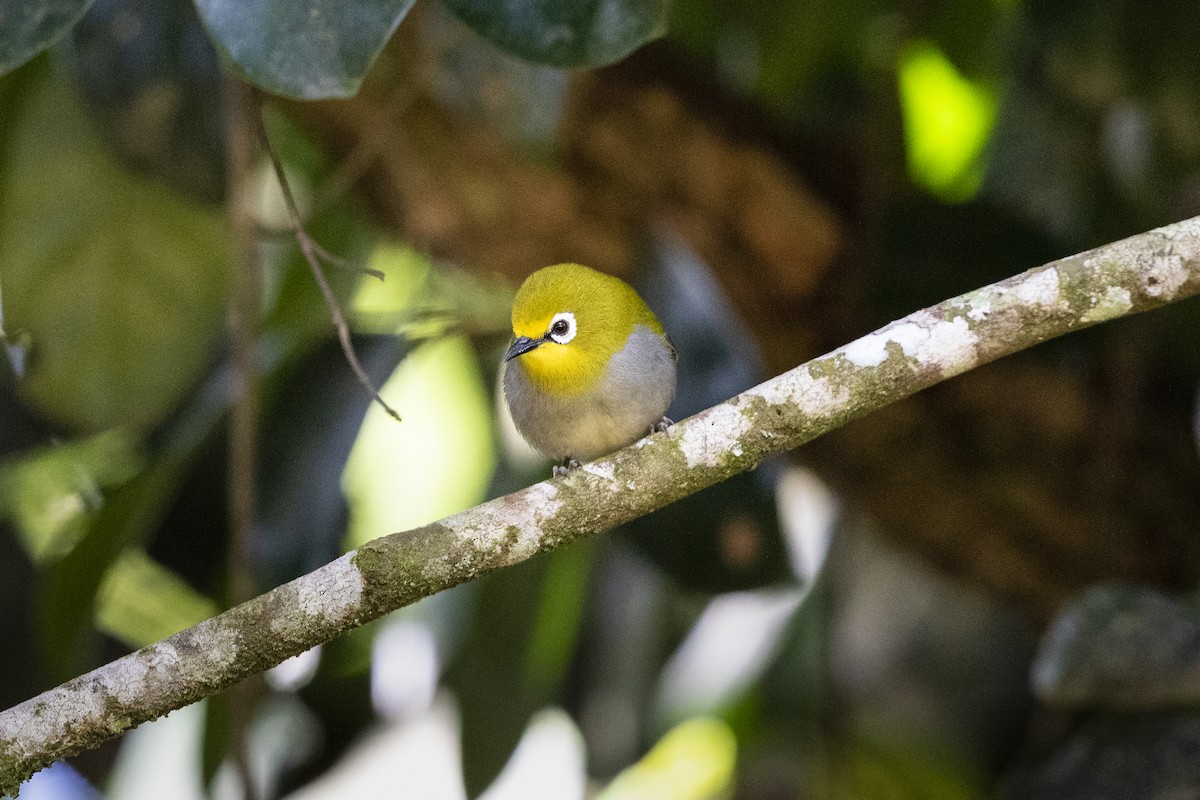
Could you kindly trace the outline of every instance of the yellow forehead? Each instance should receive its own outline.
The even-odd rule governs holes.
[[[515,305],[512,321],[514,335],[536,339],[542,337],[547,331],[556,312],[552,312],[543,316],[536,317],[528,316],[518,319]]]
[[[555,315],[561,312],[572,312],[579,320],[581,334],[587,327],[627,335],[635,323],[642,323],[661,331],[657,321],[634,290],[620,279],[582,265],[566,263],[546,267],[531,274],[520,287],[514,300],[512,315],[513,330],[516,335],[536,338],[545,334]],[[592,325],[584,324],[586,318]]]

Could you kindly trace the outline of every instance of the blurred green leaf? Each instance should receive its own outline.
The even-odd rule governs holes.
[[[760,73],[757,88],[773,107],[793,113],[802,108],[801,99],[812,91],[814,82],[825,72],[841,63],[865,62],[876,56],[869,48],[887,49],[887,38],[869,30],[892,9],[879,0],[844,0],[835,3],[807,1],[775,3],[769,11],[765,8],[752,15],[756,31],[755,38],[761,50],[758,54]],[[721,59],[727,64],[739,48],[731,38],[738,30],[734,25],[722,30]],[[728,7],[725,14],[736,15],[741,11]]]
[[[70,553],[49,568],[43,576],[39,594],[39,625],[42,648],[56,677],[64,679],[77,672],[84,662],[91,634],[95,596],[107,569],[123,548],[141,543],[151,532],[174,498],[188,463],[187,456],[180,454],[162,458],[148,470],[106,496],[104,504],[91,522],[85,535]]]
[[[172,635],[217,613],[218,608],[215,602],[197,592],[179,577],[137,548],[131,548],[123,553],[110,567],[97,593],[96,620],[98,628],[132,648],[136,649]]]
[[[940,198],[951,202],[967,200],[979,190],[983,176],[982,152],[991,135],[996,119],[997,104],[994,94],[989,88],[962,75],[933,42],[918,41],[910,44],[901,54],[898,75],[901,110],[904,118],[908,168],[913,180]]]
[[[464,780],[469,797],[476,797],[496,778],[511,756],[533,713],[554,701],[566,676],[566,667],[574,650],[593,547],[576,545],[493,574],[476,584],[476,611],[465,646],[448,673],[447,681],[460,699]]]
[[[894,9],[883,0],[845,0],[835,3],[812,0],[772,0],[750,4],[732,4],[709,0],[675,0],[671,6],[671,40],[686,50],[711,62],[722,81],[737,91],[758,96],[776,111],[791,115],[819,111],[812,106],[813,93],[822,79],[837,76],[842,102],[852,102],[854,92],[849,90],[844,68],[877,58],[887,46],[885,20]]]
[[[910,35],[915,38],[932,40],[958,70],[974,80],[996,80],[1011,66],[1012,34],[1019,27],[1014,23],[1018,18],[1020,0],[946,0],[915,19]]]
[[[227,376],[218,375],[209,381],[172,423],[165,442],[153,453],[149,466],[131,480],[105,494],[103,505],[90,521],[84,538],[63,558],[46,569],[40,582],[38,603],[40,647],[56,677],[65,680],[84,666],[92,639],[95,595],[110,564],[127,548],[143,546],[158,527],[177,498],[196,456],[212,439],[230,403]],[[188,545],[192,559],[203,549],[194,541]]]
[[[68,30],[85,13],[93,0],[0,0],[0,74],[6,73],[18,67],[48,47]]]
[[[533,62],[559,66],[600,66],[617,61],[642,45],[666,33],[667,0],[532,0],[520,3],[490,3],[477,0],[445,0],[448,7],[472,29],[502,49]]]
[[[196,5],[207,28],[219,47],[251,82],[274,93],[305,100],[351,97],[356,93],[367,71],[415,0],[306,0],[297,3],[286,0],[196,0]]]
[[[380,390],[383,397],[403,414],[404,423],[396,423],[376,404],[368,410],[346,465],[342,483],[351,512],[347,546],[356,546],[384,534],[425,524],[478,503],[483,497],[495,460],[491,429],[491,412],[479,371],[465,338],[450,337],[421,344],[402,362]]]
[[[40,83],[47,66],[47,58],[41,58],[33,61],[13,73],[0,77],[0,109],[4,109],[5,120],[16,120],[20,117],[26,101]],[[7,326],[4,315],[5,303],[3,292],[3,275],[0,273],[0,345],[3,349],[13,375],[18,378],[23,377],[29,345],[29,333]],[[0,124],[0,197],[3,193],[3,185],[9,171],[2,156],[7,150],[15,125],[10,124]]]
[[[863,741],[850,743],[843,762],[834,769],[830,797],[885,797],[900,800],[981,800],[989,796],[983,778],[941,752],[925,750],[897,738],[882,742]]]
[[[0,77],[0,107],[3,111],[4,124],[0,124],[0,154],[6,153],[16,128],[15,121],[20,119],[28,101],[35,96],[39,87],[43,84],[49,65],[49,57],[43,57],[34,60],[14,72]],[[5,158],[0,158],[0,186],[11,170]]]
[[[532,713],[543,705],[545,698],[534,697],[525,679],[526,660],[540,602],[540,590],[551,558],[539,557],[488,576],[476,584],[476,611],[466,645],[445,677],[460,702],[464,782],[468,797],[476,797],[494,780],[510,757],[521,737]]]
[[[526,665],[527,678],[532,685],[548,693],[556,689],[565,679],[576,645],[583,616],[587,585],[596,544],[596,538],[589,538],[556,552],[549,560],[541,593],[541,602],[531,633]]]
[[[101,489],[125,482],[140,469],[141,459],[131,438],[117,431],[111,431],[82,441],[44,448],[0,466],[0,517],[11,515],[26,551],[34,562],[44,563],[54,561],[66,555],[86,533],[88,524],[95,516],[94,512],[103,502]]]
[[[195,379],[222,324],[226,258],[221,215],[190,203],[157,184],[132,175],[115,163],[99,142],[75,94],[61,82],[45,80],[17,123],[4,158],[9,166],[0,193],[0,259],[5,267],[6,325],[29,333],[31,352],[22,391],[41,410],[58,421],[87,430],[100,430],[119,425],[138,427],[157,423]]]
[[[708,800],[732,796],[734,770],[737,758],[737,742],[731,729],[723,722],[713,718],[701,717],[688,720],[671,729],[641,760],[617,776],[609,786],[597,796],[597,800],[640,800],[645,797],[660,800]]]

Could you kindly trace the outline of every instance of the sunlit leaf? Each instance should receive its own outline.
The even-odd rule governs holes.
[[[729,726],[717,719],[702,717],[686,721],[669,731],[640,761],[617,776],[609,786],[597,796],[597,800],[641,800],[646,797],[661,800],[706,800],[730,795],[737,752],[737,742]]]
[[[216,614],[218,610],[215,602],[192,589],[185,581],[138,549],[129,549],[113,563],[105,577],[97,596],[96,621],[100,629],[132,648],[138,648],[167,637]]]
[[[68,30],[81,17],[94,0],[0,0],[0,75],[15,69],[48,47]]]
[[[196,0],[197,7],[216,44],[251,81],[266,90],[297,99],[346,98],[355,94],[371,64],[413,4],[414,0],[357,0],[348,3],[337,0]]]
[[[506,51],[534,62],[559,66],[599,66],[617,61],[645,43],[665,34],[668,0],[528,0],[518,3],[495,3],[476,0],[445,0],[448,7],[479,34]]]
[[[222,217],[218,212],[196,206],[155,183],[132,175],[116,163],[100,144],[73,92],[64,84],[48,79],[27,105],[10,140],[5,181],[0,188],[0,263],[4,264],[5,326],[29,334],[30,354],[22,391],[41,411],[63,423],[90,430],[153,424],[176,402],[209,357],[209,345],[222,325],[226,258]]]
[[[479,800],[572,800],[588,797],[585,759],[586,755],[586,744],[576,722],[561,709],[552,707],[541,711],[534,715],[511,758],[498,777]]]
[[[380,390],[384,398],[402,413],[404,421],[398,424],[377,406],[370,407],[344,471],[343,485],[350,508],[349,545],[356,546],[378,536],[424,524],[470,506],[482,499],[495,459],[491,436],[490,409],[475,360],[465,340],[457,337],[430,342],[416,349],[398,368]]]
[[[513,285],[497,277],[483,275],[447,264],[439,264],[437,269],[432,269],[428,259],[415,250],[392,245],[378,247],[369,266],[384,273],[387,280],[364,280],[359,285],[351,306],[355,331],[359,332],[398,334],[417,340],[436,337],[452,329],[465,330],[477,335],[493,333],[498,341],[509,335]]]
[[[783,589],[727,593],[714,598],[664,667],[659,681],[656,709],[658,718],[673,722],[703,714],[723,713],[735,704],[762,675],[784,645],[790,622],[805,595],[804,589]]]
[[[993,129],[996,117],[996,101],[992,90],[969,80],[956,69],[934,44],[926,42],[912,43],[902,54],[898,70],[900,101],[904,121],[908,168],[913,180],[941,198],[950,201],[963,201],[973,196],[980,186],[983,173],[981,156]]]

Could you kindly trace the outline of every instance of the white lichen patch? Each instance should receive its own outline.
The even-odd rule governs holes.
[[[974,366],[976,362],[978,338],[965,316],[957,316],[947,321],[925,311],[920,311],[845,346],[834,352],[859,367],[873,367],[882,364],[887,358],[890,344],[898,345],[904,356],[910,358],[916,367],[935,367],[946,377],[958,374]]]
[[[750,390],[745,394],[762,398],[770,405],[794,405],[801,413],[811,417],[824,416],[844,408],[850,398],[849,389],[837,387],[825,376],[814,376],[808,366],[802,366],[785,373]]]
[[[153,672],[176,671],[182,661],[174,645],[165,641],[120,658],[89,673],[24,702],[0,714],[0,739],[42,741],[69,726],[111,725],[111,703],[134,705],[144,701],[148,679],[153,680]]]
[[[854,365],[865,368],[878,366],[886,360],[889,354],[888,345],[895,342],[906,356],[914,355],[923,342],[928,339],[929,333],[926,321],[916,319],[920,316],[927,318],[931,323],[934,318],[924,312],[919,312],[906,319],[891,323],[877,331],[862,337],[842,347],[834,353],[843,356]]]
[[[1177,224],[1174,231],[1170,235],[1172,252],[1176,253],[1183,261],[1185,266],[1194,274],[1200,270],[1200,217],[1196,217]]]
[[[228,623],[219,616],[196,626],[196,630],[205,630],[206,638],[199,642],[204,647],[206,663],[216,670],[223,670],[233,664],[237,658],[239,645],[239,628]]]
[[[963,298],[965,307],[965,314],[972,322],[981,322],[986,320],[991,314],[993,310],[993,302],[996,292],[990,287],[985,287],[967,295]]]
[[[1067,305],[1061,293],[1060,277],[1057,268],[1050,267],[1028,273],[1026,277],[1010,289],[1014,297],[1026,306],[1039,307],[1050,309],[1064,309]]]
[[[1085,312],[1081,318],[1084,323],[1097,323],[1121,316],[1129,312],[1132,307],[1131,294],[1127,288],[1113,286],[1107,288],[1103,296],[1097,299],[1094,305]]]
[[[1187,282],[1189,275],[1187,267],[1181,255],[1173,251],[1172,252],[1155,254],[1149,261],[1148,266],[1138,275],[1143,293],[1150,297],[1168,300],[1173,298],[1182,286]]]
[[[12,740],[17,747],[23,747],[28,751],[36,751],[38,744],[70,726],[85,727],[103,721],[108,697],[103,686],[99,686],[91,680],[95,672],[25,701],[0,714],[0,739]],[[115,663],[104,668],[114,667]]]
[[[849,389],[844,386],[836,386],[830,379],[823,377],[812,377],[810,381],[802,383],[795,392],[796,402],[798,407],[802,413],[811,416],[830,414],[843,410],[850,403],[851,395]]]
[[[727,402],[714,407],[671,429],[668,433],[677,443],[689,468],[700,466],[715,467],[728,453],[739,457],[742,452],[740,443],[750,426],[750,422],[741,407]]]
[[[299,609],[304,615],[337,621],[357,614],[361,608],[363,588],[362,575],[353,560],[355,553],[350,551],[324,567],[295,581]]]
[[[178,667],[180,660],[178,652],[173,644],[165,640],[113,663],[103,670],[104,675],[98,675],[98,684],[103,686],[111,696],[123,703],[136,703],[144,693],[147,676],[157,672],[170,672]]]
[[[604,461],[584,464],[581,469],[584,472],[598,477],[610,483],[616,484],[615,473],[615,468],[612,461]]]
[[[1164,235],[1173,240],[1186,239],[1192,239],[1200,244],[1200,217],[1195,217],[1154,229],[1151,233]]]
[[[964,317],[956,317],[952,319],[940,321],[929,329],[929,337],[919,348],[914,358],[918,364],[925,367],[936,367],[945,378],[962,373],[974,367],[977,362],[977,347],[979,338]]]
[[[547,481],[530,486],[518,493],[494,500],[446,519],[441,524],[458,537],[468,539],[479,549],[508,550],[512,562],[535,553],[540,542],[543,522],[557,514],[564,503],[557,497],[559,490]],[[517,530],[517,542],[511,542],[510,533]]]

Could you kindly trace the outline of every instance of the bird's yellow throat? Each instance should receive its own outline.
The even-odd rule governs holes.
[[[560,345],[553,342],[546,342],[536,348],[514,359],[507,367],[522,369],[531,382],[539,389],[550,394],[562,397],[583,395],[594,390],[602,377],[608,360],[605,355],[581,344]]]

